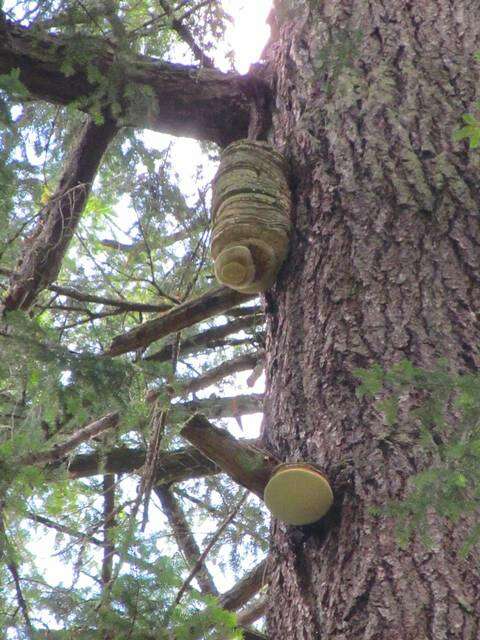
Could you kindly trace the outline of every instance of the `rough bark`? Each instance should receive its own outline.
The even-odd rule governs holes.
[[[83,108],[88,109],[101,99],[101,83],[96,84],[87,77],[84,62],[86,54],[101,74],[102,82],[111,82],[120,77],[119,100],[123,106],[122,124],[151,129],[166,133],[216,142],[222,146],[238,138],[246,137],[252,101],[264,101],[265,86],[263,81],[253,76],[221,72],[217,70],[171,63],[135,54],[128,56],[128,64],[120,61],[125,57],[125,51],[119,51],[113,42],[78,34],[73,49],[68,37],[31,29],[6,21],[0,12],[0,74],[8,73],[13,69],[20,69],[20,79],[34,97],[62,105],[82,101]],[[78,62],[78,38],[82,38],[84,52]]]
[[[5,310],[28,309],[41,291],[55,280],[60,270],[63,258],[67,250],[84,208],[103,155],[118,130],[117,125],[106,117],[102,124],[96,124],[88,116],[81,129],[61,175],[57,189],[44,209],[30,238],[25,241],[20,261],[10,280],[10,287],[6,294],[3,304]]]
[[[418,442],[415,423],[404,419],[390,432],[374,403],[357,398],[355,369],[378,363],[386,367],[408,357],[416,366],[431,367],[437,357],[445,357],[453,371],[475,372],[480,364],[479,288],[480,246],[478,156],[452,140],[452,133],[478,96],[479,78],[472,56],[480,47],[480,3],[465,1],[384,2],[380,0],[325,0],[295,4],[293,11],[278,12],[274,28],[275,41],[268,53],[277,93],[272,135],[275,146],[286,154],[292,170],[295,227],[289,258],[273,291],[267,295],[267,387],[263,438],[267,449],[285,461],[309,461],[332,475],[337,501],[329,529],[314,528],[303,532],[276,523],[273,528],[269,597],[268,632],[271,639],[374,640],[474,640],[480,636],[480,575],[477,555],[467,560],[458,554],[469,520],[451,527],[432,514],[429,525],[434,547],[428,550],[416,535],[406,550],[397,545],[391,518],[373,515],[372,508],[405,496],[408,478],[433,462]],[[336,471],[349,461],[340,479]],[[414,406],[414,395],[404,400]]]

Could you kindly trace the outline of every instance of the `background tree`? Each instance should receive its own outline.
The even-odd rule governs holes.
[[[34,637],[47,611],[80,637],[205,637],[238,633],[225,610],[237,610],[268,580],[268,635],[272,638],[477,638],[479,633],[478,482],[480,387],[477,372],[479,356],[479,279],[478,157],[452,135],[467,117],[458,137],[477,144],[474,110],[478,79],[474,55],[480,47],[480,8],[466,0],[384,4],[379,0],[276,1],[271,18],[272,36],[263,61],[246,75],[219,72],[212,64],[214,43],[221,39],[225,16],[217,3],[43,3],[4,9],[0,16],[0,70],[2,74],[2,184],[4,307],[2,374],[2,524],[5,620]],[[172,179],[168,150],[150,149],[141,133],[145,129],[198,138],[210,154],[239,138],[269,139],[288,159],[294,203],[291,252],[275,286],[259,301],[213,285],[207,256],[208,194],[202,187],[195,203],[182,195]],[[335,493],[335,506],[322,524],[302,529],[273,524],[269,561],[221,597],[206,564],[228,539],[241,555],[240,539],[265,552],[266,537],[259,509],[219,469],[257,494],[276,461],[303,461],[318,465],[329,477]],[[263,398],[253,395],[185,399],[228,374],[257,367],[265,356],[267,377],[262,443],[239,443],[196,417],[181,432],[197,446],[189,449],[179,438],[181,424],[197,409],[213,419],[257,411]],[[50,589],[21,546],[33,523],[49,526],[78,543],[61,549],[66,561],[73,557],[78,575],[91,575],[66,589]],[[147,527],[149,498],[156,495],[183,558],[159,556],[156,540],[163,530]],[[219,522],[201,550],[188,524],[201,507]],[[114,208],[128,197],[135,217],[130,228],[114,235]],[[185,41],[198,62],[194,66],[168,62],[174,37]],[[264,610],[258,600],[238,617],[246,625]],[[257,476],[241,464],[242,455],[265,466]],[[135,472],[140,476],[136,495],[120,479]],[[104,549],[101,559],[91,554],[92,545]],[[204,478],[186,489],[179,482]]]

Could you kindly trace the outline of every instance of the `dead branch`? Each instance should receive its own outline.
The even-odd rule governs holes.
[[[198,392],[198,391],[218,382],[228,376],[238,372],[254,368],[256,364],[263,356],[258,353],[251,353],[249,354],[244,354],[210,369],[203,374],[197,377],[182,383],[181,387],[176,390],[175,395],[179,397]],[[158,398],[161,391],[151,390],[147,395],[147,402],[153,402]]]
[[[198,61],[202,67],[213,68],[215,67],[213,60],[205,54],[195,41],[189,29],[185,26],[184,22],[180,19],[175,18],[174,12],[166,0],[159,0],[160,5],[169,19],[172,27],[180,37],[190,48],[194,56]]]
[[[243,640],[268,640],[268,637],[264,634],[254,629],[248,629],[242,628],[243,634]]]
[[[246,415],[262,412],[263,408],[263,394],[252,394],[248,395],[243,395],[219,397],[214,396],[206,399],[200,399],[183,402],[172,405],[172,412],[190,415],[194,413],[207,413],[211,419],[216,419]]]
[[[168,487],[162,486],[156,486],[155,492],[159,498],[162,506],[162,509],[168,520],[171,527],[177,544],[183,555],[188,566],[192,568],[195,566],[201,554],[200,550],[192,533],[182,509],[179,503],[175,498]],[[202,593],[218,595],[218,591],[212,578],[204,562],[198,569],[196,577]]]
[[[92,183],[99,167],[103,154],[119,129],[112,120],[107,118],[98,126],[88,115],[82,127],[61,175],[57,189],[45,208],[31,237],[25,241],[22,254],[18,266],[10,280],[10,286],[3,303],[4,310],[28,309],[40,292],[54,281],[60,270],[62,262],[89,195]],[[1,51],[3,43],[0,43],[0,68],[2,55]]]
[[[103,554],[101,574],[101,578],[102,584],[105,589],[109,588],[112,579],[113,557],[115,553],[115,547],[112,540],[112,530],[116,524],[114,515],[115,511],[115,476],[112,474],[104,474],[102,486],[103,490]]]
[[[150,320],[126,333],[115,337],[105,355],[110,356],[115,356],[146,347],[153,342],[214,316],[255,297],[255,294],[244,294],[224,287],[220,287],[179,305],[155,319]]]
[[[171,607],[171,611],[179,604],[184,594],[188,588],[191,582],[201,568],[211,550],[227,527],[237,514],[249,494],[246,491],[236,506],[220,525],[203,551],[178,592],[176,597]]]
[[[76,289],[68,287],[53,284],[46,287],[51,291],[76,300],[82,302],[88,302],[110,306],[117,307],[126,311],[151,312],[163,312],[172,308],[173,303],[150,304],[118,299],[95,295],[90,293],[80,291]]]
[[[237,622],[239,626],[244,626],[249,625],[257,620],[265,614],[267,606],[267,598],[263,597],[258,600],[247,607],[243,610],[238,613],[237,618]]]
[[[50,449],[30,454],[23,456],[16,461],[16,464],[21,465],[48,464],[62,459],[72,450],[82,443],[87,441],[92,438],[107,430],[115,427],[119,421],[119,414],[115,412],[107,415],[100,419],[95,421],[73,433],[71,436],[62,442],[56,444]]]
[[[180,433],[186,439],[207,457],[213,461],[236,482],[250,490],[262,499],[265,487],[274,469],[280,463],[268,453],[250,445],[246,445],[232,436],[225,429],[220,429],[211,424],[204,415],[194,414],[185,424]]]
[[[99,547],[105,547],[107,543],[91,535],[77,531],[65,525],[57,523],[49,518],[32,513],[25,514],[28,519],[32,521],[53,529],[61,533],[63,533],[73,538],[80,540],[81,542],[86,541]]]
[[[101,474],[106,472],[119,474],[130,473],[139,473],[145,461],[146,453],[145,449],[141,448],[117,447],[105,452],[97,451],[90,453],[78,454],[72,457],[68,465],[68,474],[70,478],[77,479]],[[220,469],[192,446],[175,451],[162,453],[157,462],[157,483],[168,484],[219,473]],[[57,463],[53,468],[58,467]]]
[[[182,342],[179,355],[183,357],[190,354],[206,348],[214,348],[222,345],[221,341],[228,336],[243,330],[252,329],[255,325],[259,325],[263,324],[263,315],[257,319],[250,316],[246,316],[206,330],[184,339]],[[143,359],[159,362],[164,362],[171,359],[172,348],[172,344],[166,344],[162,349],[147,356]]]
[[[235,611],[239,609],[243,606],[266,584],[265,577],[267,566],[267,560],[265,559],[258,564],[228,591],[222,594],[219,599],[219,603],[222,608],[229,611]]]

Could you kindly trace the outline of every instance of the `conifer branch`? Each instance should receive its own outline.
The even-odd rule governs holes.
[[[48,464],[62,459],[71,451],[79,445],[107,430],[116,427],[119,421],[119,414],[115,412],[106,415],[102,418],[91,423],[75,432],[68,438],[62,442],[54,444],[52,448],[46,450],[24,455],[15,462],[20,466],[25,465]]]
[[[185,424],[180,433],[186,439],[217,465],[236,482],[262,499],[265,486],[279,462],[270,454],[255,447],[244,443],[236,439],[225,430],[217,428],[212,424],[202,414],[194,414]]]
[[[226,377],[242,371],[253,369],[262,356],[258,353],[249,353],[225,362],[217,366],[207,370],[204,374],[181,383],[181,387],[176,389],[175,396],[179,397],[194,393],[218,382]],[[147,402],[154,402],[159,396],[162,390],[151,390],[147,396]]]
[[[188,588],[191,582],[201,568],[211,550],[227,527],[237,514],[248,496],[248,492],[245,492],[236,506],[220,525],[203,551],[179,590],[170,610],[171,611],[179,604],[184,594]]]
[[[113,340],[109,348],[105,353],[106,356],[115,356],[146,347],[153,342],[219,314],[246,301],[254,298],[257,294],[244,294],[225,287],[220,287],[181,304],[157,318],[146,322],[126,333],[116,336]]]
[[[261,80],[253,76],[222,72],[218,70],[160,61],[154,58],[120,51],[117,45],[108,39],[76,34],[82,41],[83,51],[81,60],[71,46],[67,35],[36,31],[4,19],[0,21],[0,74],[7,74],[14,69],[20,69],[20,80],[33,96],[57,104],[65,105],[75,103],[85,110],[96,107],[103,96],[112,75],[118,75],[120,60],[128,58],[122,65],[122,84],[128,91],[119,86],[117,100],[123,107],[122,124],[142,128],[150,128],[161,132],[215,142],[222,146],[247,135],[250,109],[249,96],[260,91],[267,92],[267,88]],[[86,56],[89,60],[89,66],[99,71],[94,79],[86,73],[84,62]]]
[[[172,27],[180,37],[190,48],[194,56],[198,61],[202,67],[209,68],[214,68],[215,65],[212,59],[206,55],[195,41],[190,31],[186,26],[183,19],[177,19],[172,8],[166,0],[159,0],[159,3],[166,15],[169,19]]]
[[[240,612],[238,613],[237,620],[239,626],[250,625],[264,615],[266,611],[267,605],[267,598],[263,597],[250,605]]]
[[[3,302],[4,310],[28,309],[32,304],[39,293],[54,281],[60,270],[63,258],[66,252],[88,198],[92,184],[104,153],[117,132],[119,128],[107,117],[102,124],[97,124],[88,116],[83,125],[62,172],[57,189],[42,212],[37,225],[32,234],[24,243],[23,251],[17,268],[10,278],[10,287]],[[0,45],[0,68],[1,64],[1,43]]]
[[[257,324],[263,324],[263,316],[259,314],[258,321],[256,317],[248,316],[237,318],[225,324],[211,328],[186,338],[182,342],[180,349],[179,356],[183,357],[202,350],[210,349],[225,345],[225,338],[240,331],[251,329]],[[167,344],[159,350],[143,358],[149,361],[165,362],[171,359],[172,348],[172,344]]]
[[[267,568],[267,559],[264,559],[258,564],[228,591],[222,594],[219,599],[219,603],[222,608],[229,611],[236,611],[246,604],[266,583],[265,577]]]

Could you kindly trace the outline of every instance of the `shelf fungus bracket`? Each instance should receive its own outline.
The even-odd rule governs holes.
[[[269,288],[275,281],[278,272],[287,254],[291,224],[290,218],[291,198],[287,177],[286,163],[282,155],[265,142],[246,140],[239,140],[226,147],[222,154],[219,168],[213,183],[212,216],[213,221],[211,251],[214,262],[215,275],[220,283],[244,293],[260,293]]]
[[[180,434],[235,481],[262,499],[274,517],[290,525],[300,526],[317,522],[328,512],[333,503],[333,493],[328,479],[313,465],[305,463],[289,463],[283,464],[269,453],[235,438],[226,431],[213,425],[201,414],[194,414],[185,424]]]

